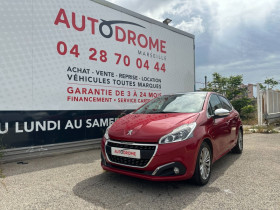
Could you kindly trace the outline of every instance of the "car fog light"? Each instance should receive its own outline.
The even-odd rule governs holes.
[[[178,167],[174,167],[174,169],[173,169],[175,174],[179,174],[180,171]]]

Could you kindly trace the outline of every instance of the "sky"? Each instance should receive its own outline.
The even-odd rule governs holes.
[[[265,78],[273,78],[280,83],[280,0],[110,0],[108,1],[161,22],[166,18],[172,19],[171,26],[195,35],[196,53],[196,85],[197,89],[204,86],[204,77],[207,76],[207,80],[211,82],[213,73],[217,72],[223,76],[227,76],[243,75],[243,84],[249,84],[264,83]],[[280,89],[280,84],[276,88]]]

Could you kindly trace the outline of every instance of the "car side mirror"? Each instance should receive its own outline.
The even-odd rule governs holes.
[[[220,109],[216,109],[214,112],[214,117],[217,118],[221,118],[229,115],[230,111],[227,110],[222,108],[218,108]]]

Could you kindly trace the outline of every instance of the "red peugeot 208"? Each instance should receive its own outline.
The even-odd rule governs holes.
[[[101,166],[106,170],[140,178],[157,181],[178,180],[188,179],[193,177],[196,183],[200,185],[206,184],[209,180],[213,163],[231,150],[236,153],[242,153],[243,145],[243,130],[241,121],[238,113],[226,98],[221,95],[209,92],[189,92],[189,93],[166,95],[156,98],[142,106],[135,111],[117,120],[115,123],[108,127],[101,143]]]

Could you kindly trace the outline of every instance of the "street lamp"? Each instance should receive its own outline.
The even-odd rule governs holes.
[[[172,21],[172,20],[168,18],[167,18],[162,22],[167,25]]]

